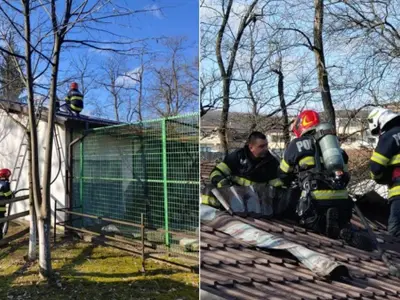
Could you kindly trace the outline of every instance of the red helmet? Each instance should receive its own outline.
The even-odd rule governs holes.
[[[76,82],[72,82],[70,86],[70,89],[78,89],[78,84]]]
[[[10,175],[11,177],[11,171],[9,169],[3,168],[5,169],[0,169],[0,178],[9,179]]]
[[[318,125],[320,124],[320,120],[319,115],[316,111],[312,110],[303,110],[297,117],[292,128],[293,133],[298,137],[302,136],[305,133],[313,129]]]

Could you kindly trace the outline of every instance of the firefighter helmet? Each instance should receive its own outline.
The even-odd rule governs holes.
[[[399,115],[388,109],[384,108],[374,108],[368,116],[368,125],[372,135],[379,135],[382,130],[383,130],[385,125],[387,124],[395,118],[399,117]]]
[[[296,137],[299,137],[312,130],[315,129],[316,126],[320,124],[320,119],[319,115],[316,111],[312,110],[303,110],[297,117],[292,127],[292,130]]]
[[[3,179],[9,179],[9,178],[11,175],[11,171],[9,169],[5,168],[4,169],[0,169],[0,178]]]

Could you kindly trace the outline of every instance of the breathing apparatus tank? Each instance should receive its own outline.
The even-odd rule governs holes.
[[[324,164],[324,168],[331,174],[338,178],[343,175],[344,167],[344,161],[338,139],[334,132],[332,125],[328,123],[321,123],[316,127],[314,137],[321,151],[322,159]]]

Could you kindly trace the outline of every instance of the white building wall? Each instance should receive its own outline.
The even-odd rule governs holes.
[[[24,130],[15,122],[4,111],[0,111],[0,122],[3,128],[0,132],[0,168],[8,168],[13,172],[17,172],[13,170],[17,157],[19,148],[24,138]],[[53,145],[52,168],[52,182],[60,170],[59,174],[51,186],[51,199],[52,223],[53,225],[54,207],[55,201],[57,201],[57,207],[65,207],[66,199],[65,191],[66,183],[65,179],[66,159],[65,131],[64,126],[56,125],[59,132],[61,147],[61,156],[59,158],[55,139]],[[44,147],[47,122],[40,121],[38,125],[39,164],[40,175],[42,178],[45,151]],[[28,159],[26,156],[23,166],[20,179],[17,188],[14,181],[11,185],[12,190],[16,192],[21,189],[28,189],[29,185],[28,174]],[[29,200],[13,203],[11,213],[13,214],[29,210]],[[27,116],[19,117],[13,113],[12,117],[24,124],[27,124]],[[57,217],[58,222],[64,220],[64,213],[58,212]],[[28,190],[17,192],[17,196],[28,195]],[[30,216],[26,216],[24,220],[29,220]],[[60,160],[62,163],[60,167]]]

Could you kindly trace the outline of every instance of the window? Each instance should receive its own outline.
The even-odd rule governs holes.
[[[277,143],[281,141],[281,137],[278,135],[273,135],[271,136],[272,142]]]
[[[208,145],[201,145],[200,147],[200,151],[203,152],[212,152],[212,147]]]

